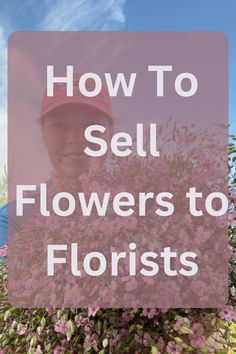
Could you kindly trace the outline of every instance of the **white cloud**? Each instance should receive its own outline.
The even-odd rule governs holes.
[[[127,0],[71,0],[69,3],[68,0],[55,0],[57,1],[45,0],[48,8],[46,14],[40,22],[35,27],[42,30],[93,30],[119,30],[123,28],[125,21],[124,6]],[[3,174],[3,167],[7,160],[7,46],[3,27],[0,26],[0,152],[0,179]]]
[[[48,30],[97,30],[106,28],[110,30],[121,29],[125,21],[124,8],[126,0],[71,0],[69,3],[68,0],[56,0],[50,8],[46,16],[41,24],[42,28]]]

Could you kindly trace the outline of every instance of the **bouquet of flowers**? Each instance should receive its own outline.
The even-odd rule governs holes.
[[[229,200],[230,204],[228,217],[229,241],[229,290],[228,303],[223,309],[211,308],[182,308],[194,297],[204,302],[211,285],[212,308],[219,299],[215,299],[214,292],[220,293],[220,288],[224,286],[223,272],[217,274],[217,282],[212,270],[213,265],[219,270],[223,252],[217,239],[211,236],[225,233],[225,225],[222,221],[216,221],[213,229],[208,214],[199,221],[187,214],[183,200],[183,185],[196,186],[204,193],[224,189],[224,178],[217,152],[219,148],[211,138],[203,135],[198,137],[184,128],[176,128],[171,139],[172,144],[162,143],[169,148],[163,150],[163,158],[159,160],[151,159],[141,160],[131,156],[124,159],[114,158],[110,165],[96,170],[96,165],[88,174],[80,175],[80,180],[69,186],[72,196],[78,194],[78,183],[86,196],[95,191],[102,197],[107,190],[113,195],[128,190],[134,197],[134,203],[139,211],[140,201],[138,197],[140,191],[152,191],[161,192],[165,190],[167,173],[171,170],[168,179],[169,191],[174,193],[178,205],[170,223],[167,218],[161,220],[155,213],[157,207],[152,200],[146,209],[147,222],[134,214],[122,222],[111,208],[103,220],[93,211],[89,218],[84,218],[78,210],[65,221],[53,214],[48,222],[35,210],[29,221],[24,224],[14,240],[13,264],[15,268],[9,286],[14,282],[14,291],[11,295],[11,300],[24,304],[33,300],[36,308],[14,308],[7,302],[7,267],[5,262],[1,263],[0,347],[4,353],[100,353],[150,353],[155,354],[168,353],[228,353],[232,346],[229,323],[235,320],[236,276],[235,278],[236,260],[235,204],[236,205],[234,158],[234,142],[229,146],[230,150]],[[162,250],[165,244],[165,236],[168,232],[168,245],[179,250],[185,250],[194,245],[196,250],[203,258],[206,247],[213,249],[212,264],[205,270],[205,279],[192,281],[182,278],[175,284],[160,274],[155,285],[153,279],[141,277],[139,282],[127,274],[130,266],[128,258],[120,263],[118,281],[110,275],[93,281],[84,281],[85,273],[80,278],[72,276],[70,267],[65,265],[58,267],[54,281],[49,284],[45,272],[47,265],[45,255],[47,245],[56,243],[59,230],[66,246],[78,240],[80,255],[85,255],[92,243],[93,249],[102,252],[108,257],[111,251],[128,249],[131,241],[142,240],[136,251],[137,269],[140,268],[140,256],[143,250]],[[149,296],[150,302],[144,307],[140,306],[140,292],[145,295],[151,288],[154,293]],[[76,298],[78,304],[87,304],[86,308],[72,308]],[[155,296],[160,297],[161,308],[155,308]],[[54,190],[48,190],[48,203],[54,195]],[[132,304],[132,308],[116,305],[120,302]],[[169,305],[174,302],[179,305],[174,309]],[[82,269],[82,261],[78,260],[78,269]],[[101,302],[106,307],[111,306],[105,309],[100,307]],[[219,176],[217,186],[214,176]],[[56,305],[65,303],[63,309]],[[156,177],[156,170],[163,172]],[[182,235],[176,234],[176,230],[181,230]],[[150,233],[152,237],[156,242],[150,242]],[[95,270],[98,266],[95,261],[93,265]],[[6,255],[6,248],[0,252]],[[35,249],[39,251],[35,259]],[[164,264],[159,264],[161,271]]]

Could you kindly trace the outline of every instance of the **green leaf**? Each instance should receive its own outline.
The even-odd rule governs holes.
[[[37,338],[35,337],[33,337],[30,341],[30,345],[31,347],[35,346],[37,342]]]
[[[219,344],[225,345],[226,341],[225,343],[225,340],[219,339],[215,339],[215,342]]]
[[[220,323],[220,328],[226,330],[228,329],[228,325],[226,325],[222,320]]]
[[[133,311],[134,314],[138,314],[140,311],[140,309],[138,308],[134,308]]]
[[[216,323],[216,317],[214,317],[213,319],[212,317],[211,324],[213,327],[214,327]]]
[[[176,343],[180,344],[184,342],[183,341],[180,337],[175,337],[174,339]]]
[[[182,326],[180,330],[182,334],[189,334],[191,332],[190,328],[189,328],[185,326],[183,326],[183,328]]]
[[[108,344],[108,340],[106,337],[104,340],[103,338],[102,344],[104,348],[106,348]]]
[[[61,309],[57,310],[57,314],[56,312],[58,318],[60,319],[61,316],[63,312],[63,309]]]
[[[151,354],[157,354],[157,352],[158,352],[156,347],[155,346],[151,346]]]
[[[34,354],[34,351],[36,351],[32,348],[30,348],[27,352],[27,354]]]
[[[11,328],[9,331],[9,336],[11,336],[15,334],[15,332],[14,328]]]
[[[22,325],[22,323],[19,323],[17,326],[17,332],[21,329]]]
[[[40,326],[38,326],[37,329],[36,329],[38,334],[41,335],[42,331],[43,328]]]
[[[44,327],[46,323],[46,320],[43,316],[40,322],[41,326]]]
[[[76,328],[76,327],[73,321],[70,320],[69,323],[69,328],[72,333],[74,333],[74,332]]]
[[[67,322],[68,330],[66,331],[66,335],[70,337],[73,335],[76,329],[76,327],[74,323],[73,324],[73,320],[72,322],[71,320]]]
[[[129,333],[133,332],[136,328],[136,324],[132,324],[129,328]]]

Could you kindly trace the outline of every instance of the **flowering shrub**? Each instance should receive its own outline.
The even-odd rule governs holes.
[[[229,147],[229,196],[230,200],[229,215],[229,249],[230,253],[229,264],[229,300],[224,309],[183,309],[157,308],[105,309],[91,307],[87,309],[77,308],[14,308],[7,302],[7,271],[5,261],[1,262],[0,296],[1,300],[0,311],[0,347],[3,353],[30,353],[34,354],[47,353],[57,354],[76,353],[97,353],[101,354],[116,353],[154,354],[171,353],[228,353],[233,346],[230,334],[230,324],[236,320],[235,305],[236,291],[236,197],[235,144],[236,138],[232,137]],[[1,251],[2,257],[8,252],[5,246]]]

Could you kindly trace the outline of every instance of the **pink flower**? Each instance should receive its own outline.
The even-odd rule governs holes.
[[[157,309],[153,308],[154,309],[149,308],[151,309],[143,309],[142,314],[144,316],[150,319],[157,315],[159,314],[157,313],[159,313]]]
[[[7,245],[5,245],[5,246],[0,248],[0,256],[6,256],[7,254]]]
[[[28,328],[28,325],[26,324],[24,325],[22,325],[18,331],[17,330],[18,335],[24,335]]]
[[[114,231],[114,232],[118,233],[122,227],[123,225],[123,224],[122,220],[118,217],[116,218],[112,221],[112,227]]]
[[[166,308],[162,308],[160,309],[163,314],[168,312],[169,308],[165,307]]]
[[[208,230],[202,226],[198,226],[197,231],[197,240],[201,242],[203,242],[209,240],[212,235],[212,230]]]
[[[126,282],[125,286],[125,290],[129,292],[131,292],[136,289],[137,285],[137,281],[133,278],[131,280]]]
[[[235,219],[231,221],[230,224],[231,228],[236,228],[236,220]]]
[[[68,343],[69,342],[71,338],[72,337],[67,334],[66,333],[67,333],[67,332],[71,325],[72,321],[69,320],[65,323],[64,324],[61,320],[57,320],[55,324],[54,323],[54,328],[55,332],[57,332],[65,335],[66,334],[67,339]]]
[[[63,323],[59,320],[54,324],[54,328],[55,332],[62,333],[60,334],[65,334],[67,331],[67,327],[65,323]]]
[[[221,310],[219,314],[220,318],[229,322],[230,322],[236,317],[236,313],[233,308],[232,306],[228,305],[223,309]]]
[[[234,203],[236,204],[236,190],[235,189],[231,189],[233,190],[230,190],[230,196]]]
[[[89,346],[87,347],[92,347],[97,353],[98,349],[97,345],[99,341],[99,340],[98,336],[95,334],[91,335],[93,336],[89,335],[86,335],[85,339],[85,343],[86,347]]]
[[[127,323],[133,320],[134,316],[134,314],[128,310],[126,311],[125,309],[124,312],[122,314],[122,319],[123,319],[125,323]]]
[[[54,349],[53,354],[62,354],[64,351],[64,347],[62,346],[56,346]]]
[[[158,350],[161,352],[164,350],[165,344],[165,343],[162,337],[161,336],[158,340],[157,345],[156,345]]]
[[[151,337],[150,337],[149,333],[145,332],[143,336],[143,345],[146,347],[148,347],[151,341]]]
[[[37,345],[36,352],[35,350],[34,354],[43,354],[42,349],[41,351],[41,346],[39,345]]]
[[[144,280],[144,282],[150,285],[153,285],[154,283],[154,279],[150,277],[146,277]]]
[[[182,353],[182,349],[181,345],[178,344],[173,341],[170,341],[170,343],[169,341],[166,349],[168,354],[180,354]]]
[[[127,230],[132,230],[136,228],[137,222],[137,218],[134,216],[129,216],[131,217],[127,217],[126,220],[124,220],[123,224],[124,228],[129,229]]]
[[[234,210],[230,212],[229,215],[229,219],[231,220],[235,218],[236,218],[236,210]]]
[[[93,316],[91,317],[95,317],[96,313],[101,309],[99,308],[90,307],[89,309],[88,307],[88,317]]]
[[[201,297],[204,296],[206,294],[207,288],[208,287],[207,283],[206,283],[201,280],[197,280],[193,283],[192,283],[191,287],[194,293],[199,294],[197,295]]]
[[[52,308],[45,308],[46,312],[50,315],[54,313],[54,309]]]
[[[204,343],[206,339],[204,335],[204,329],[202,325],[203,324],[198,323],[194,323],[191,327],[191,333],[188,335],[190,342],[191,345],[196,348],[200,348],[204,346],[205,343]]]
[[[189,321],[188,319],[184,317],[185,318],[182,318],[178,320],[177,321],[174,326],[174,330],[176,331],[180,331],[182,327],[186,324],[187,325]]]
[[[235,261],[236,261],[236,249],[232,249],[234,250],[231,250],[231,259]]]
[[[84,319],[82,315],[79,315],[76,321],[76,325],[78,328],[82,326],[84,322]]]
[[[54,216],[54,215],[46,219],[45,224],[46,227],[48,231],[53,231],[57,230],[60,226],[60,220],[58,216]]]
[[[37,227],[44,227],[44,221],[42,217],[38,216],[34,219],[34,225]]]

